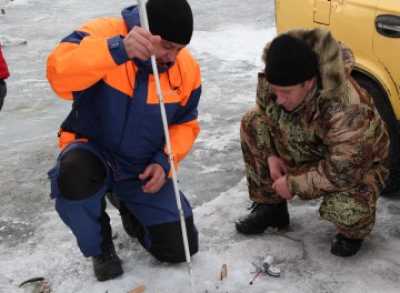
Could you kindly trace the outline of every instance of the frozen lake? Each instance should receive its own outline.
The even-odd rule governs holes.
[[[200,119],[202,131],[192,152],[183,163],[179,172],[181,187],[193,204],[201,238],[201,251],[193,259],[194,275],[199,292],[400,292],[400,201],[380,199],[377,226],[361,252],[351,260],[338,259],[329,254],[329,242],[334,233],[334,227],[318,219],[318,201],[304,202],[295,199],[290,208],[293,223],[291,231],[284,235],[275,233],[248,238],[235,234],[233,222],[238,216],[246,212],[247,196],[239,138],[239,122],[244,112],[254,105],[257,73],[261,68],[261,51],[266,42],[274,36],[274,0],[215,0],[209,1],[191,0],[195,18],[195,32],[190,48],[201,65],[203,77],[203,93],[200,104]],[[125,292],[140,284],[146,284],[149,292],[188,292],[185,266],[168,266],[156,262],[124,234],[116,212],[110,211],[118,238],[116,242],[119,253],[124,260],[125,275],[120,279],[104,283],[97,283],[91,273],[91,264],[81,256],[70,233],[58,218],[48,197],[49,189],[46,173],[57,157],[56,136],[59,125],[70,109],[70,103],[58,99],[49,87],[45,75],[46,58],[50,51],[61,39],[88,19],[101,16],[119,15],[122,8],[131,5],[134,1],[85,1],[15,0],[11,2],[0,0],[0,7],[5,7],[6,15],[0,15],[0,41],[5,44],[4,50],[12,75],[8,82],[9,93],[0,116],[0,292],[26,292],[16,287],[22,280],[41,275],[49,279],[55,292]],[[252,287],[247,286],[251,276],[251,260],[268,252],[276,256],[284,273],[281,279],[262,278]],[[222,263],[228,263],[230,276],[225,283],[216,283],[216,275]]]

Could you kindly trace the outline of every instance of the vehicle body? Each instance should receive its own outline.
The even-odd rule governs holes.
[[[390,153],[391,161],[391,176],[393,180],[400,176],[400,0],[394,0],[275,0],[275,19],[278,33],[297,28],[324,28],[329,30],[335,38],[351,48],[355,57],[355,67],[352,74],[359,84],[368,90],[374,99],[376,107],[389,128],[391,143]]]

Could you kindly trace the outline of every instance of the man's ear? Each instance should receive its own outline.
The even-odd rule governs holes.
[[[308,91],[312,89],[314,86],[316,82],[316,77],[314,77],[306,81],[305,82],[305,86]]]

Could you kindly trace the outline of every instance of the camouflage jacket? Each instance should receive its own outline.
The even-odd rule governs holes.
[[[259,81],[257,93],[257,108],[266,115],[270,130],[269,137],[264,138],[273,155],[281,157],[289,166],[288,179],[289,191],[305,199],[315,198],[325,193],[350,190],[363,183],[383,186],[384,180],[387,175],[386,163],[389,143],[386,128],[377,111],[370,96],[351,78],[350,74],[354,61],[351,51],[334,40],[329,32],[319,29],[290,31],[289,34],[304,39],[319,56],[320,72],[318,87],[311,91],[301,104],[293,112],[287,112],[275,103],[275,97],[263,74],[259,74]],[[264,61],[269,44],[264,50]]]

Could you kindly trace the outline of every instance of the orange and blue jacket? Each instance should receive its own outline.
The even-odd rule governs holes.
[[[113,166],[115,180],[137,176],[149,163],[159,163],[167,173],[171,170],[166,153],[165,140],[160,108],[150,61],[130,60],[123,45],[123,39],[132,27],[140,25],[139,14],[136,5],[122,10],[122,18],[101,18],[88,22],[65,38],[61,42],[49,55],[47,66],[47,77],[53,90],[63,99],[73,100],[72,110],[62,124],[59,133],[59,145],[62,149],[71,142],[82,138],[94,143],[102,149]],[[197,119],[199,98],[201,94],[200,67],[185,47],[178,54],[175,63],[167,67],[159,68],[161,85],[163,93],[175,166],[189,152],[200,130]]]

